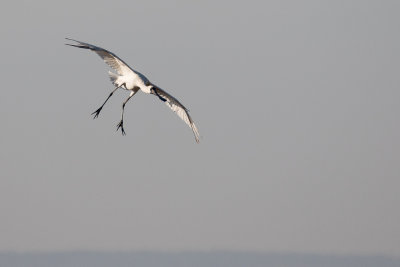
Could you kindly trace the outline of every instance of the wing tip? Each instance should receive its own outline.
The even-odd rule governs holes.
[[[198,130],[195,124],[194,123],[193,121],[191,124],[191,127],[194,134],[197,145],[198,144],[200,143],[200,135]]]
[[[79,44],[81,44],[82,43],[78,41],[70,38],[65,37],[67,38],[64,39],[71,41],[77,42],[78,44],[70,44],[66,43],[64,44],[69,46],[81,48],[83,47],[80,45]]]
[[[78,43],[82,43],[76,40],[71,38],[65,37],[66,40],[73,41]],[[70,44],[65,44],[68,45],[72,45]]]
[[[95,50],[95,47],[89,44],[82,42],[76,40],[71,38],[64,38],[67,40],[73,41],[79,44],[67,44],[66,42],[65,46],[66,45],[79,48],[87,49],[91,50]]]

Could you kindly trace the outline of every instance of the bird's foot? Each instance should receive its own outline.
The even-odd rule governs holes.
[[[91,114],[92,115],[94,115],[93,119],[96,119],[99,115],[99,114],[103,107],[101,105],[101,107],[96,110],[96,111]]]
[[[122,135],[126,135],[123,125],[123,120],[121,120],[117,126],[117,131],[118,131],[120,127],[121,129]]]

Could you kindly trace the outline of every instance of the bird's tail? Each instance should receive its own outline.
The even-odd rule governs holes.
[[[119,77],[120,76],[110,71],[109,72],[110,81],[115,85],[118,86],[120,85],[116,83],[116,81]]]

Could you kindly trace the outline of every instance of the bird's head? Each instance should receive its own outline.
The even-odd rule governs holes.
[[[146,88],[151,94],[154,90],[154,85],[150,83],[148,83],[146,84]]]

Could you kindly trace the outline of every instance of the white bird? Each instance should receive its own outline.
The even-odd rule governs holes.
[[[122,88],[131,91],[129,97],[123,102],[121,120],[117,126],[117,131],[121,128],[122,135],[125,135],[125,131],[123,125],[124,108],[129,99],[133,96],[140,90],[145,93],[155,95],[169,107],[192,129],[197,143],[199,143],[199,133],[197,127],[188,113],[189,110],[182,105],[178,100],[157,86],[153,84],[142,74],[128,66],[124,61],[111,52],[99,47],[72,39],[66,38],[68,40],[74,41],[78,44],[65,44],[71,46],[91,50],[98,54],[104,61],[108,65],[118,73],[109,72],[110,79],[115,87],[101,106],[94,112],[92,114],[96,118],[98,117],[100,112],[105,104],[108,100],[118,88]]]

